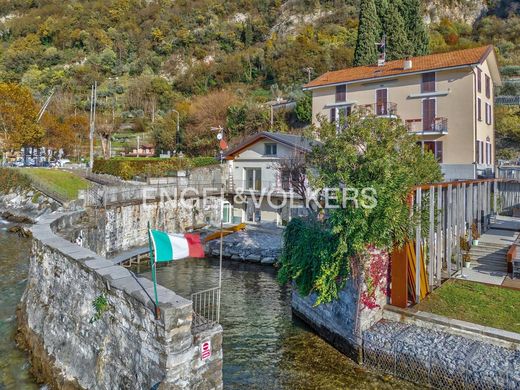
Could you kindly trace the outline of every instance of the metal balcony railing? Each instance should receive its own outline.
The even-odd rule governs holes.
[[[360,105],[358,106],[358,110],[363,114],[367,115],[386,116],[384,117],[391,116],[397,116],[397,104],[392,102],[387,102],[385,103],[376,103]]]
[[[422,119],[409,119],[405,121],[406,126],[410,132],[419,133],[431,133],[446,134],[448,131],[448,118],[438,117],[431,121],[432,122],[427,122]]]

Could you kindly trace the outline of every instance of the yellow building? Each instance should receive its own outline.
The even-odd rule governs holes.
[[[312,92],[313,121],[318,126],[320,115],[339,124],[342,117],[347,116],[355,109],[361,109],[383,117],[399,116],[411,132],[417,134],[423,148],[432,151],[438,159],[447,180],[460,179],[469,179],[494,175],[495,147],[494,124],[494,86],[501,86],[501,81],[496,56],[492,46],[481,47],[387,62],[379,65],[354,67],[326,73],[306,85],[304,89]]]

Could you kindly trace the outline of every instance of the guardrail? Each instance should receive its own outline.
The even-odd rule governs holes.
[[[208,289],[200,292],[191,294],[191,297],[193,309],[193,315],[192,328],[210,327],[219,323],[220,319],[220,306],[221,290],[219,286],[214,288]]]
[[[419,133],[423,132],[428,133],[439,133],[444,134],[448,132],[448,118],[438,117],[428,123],[421,119],[409,119],[404,122],[409,131],[415,133]]]

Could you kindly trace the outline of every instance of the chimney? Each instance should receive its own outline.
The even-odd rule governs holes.
[[[413,65],[412,62],[411,58],[406,58],[404,61],[404,70],[411,70]]]

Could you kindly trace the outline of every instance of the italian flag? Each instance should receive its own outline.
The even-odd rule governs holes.
[[[155,262],[166,262],[190,257],[195,258],[204,258],[204,251],[199,234],[168,234],[164,232],[150,229],[149,234]]]

